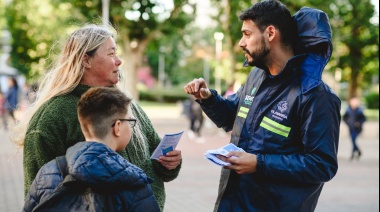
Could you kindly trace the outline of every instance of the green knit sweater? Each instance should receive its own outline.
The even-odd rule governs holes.
[[[78,85],[71,93],[53,98],[40,107],[36,112],[29,123],[25,138],[23,155],[24,175],[24,189],[26,195],[32,182],[40,168],[46,163],[58,156],[65,155],[68,148],[78,142],[84,140],[84,136],[81,130],[77,115],[77,104],[81,95],[91,87],[83,85]],[[162,212],[165,202],[165,193],[164,182],[168,182],[174,179],[178,176],[181,165],[173,170],[169,170],[164,167],[155,160],[151,160],[149,157],[157,146],[161,139],[155,131],[151,122],[143,110],[138,105],[132,105],[131,109],[135,111],[136,118],[141,125],[143,133],[146,138],[144,147],[145,157],[142,151],[135,144],[137,141],[134,134],[125,150],[118,153],[130,162],[138,166],[144,170],[146,174],[154,180],[151,185]]]

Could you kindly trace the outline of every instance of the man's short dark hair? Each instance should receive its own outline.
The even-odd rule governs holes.
[[[255,4],[248,9],[243,12],[239,17],[240,21],[251,20],[257,25],[262,33],[268,26],[272,25],[277,28],[280,32],[281,36],[281,40],[284,46],[293,48],[294,43],[296,39],[297,33],[297,28],[296,24],[289,11],[284,4],[277,0],[265,0]]]

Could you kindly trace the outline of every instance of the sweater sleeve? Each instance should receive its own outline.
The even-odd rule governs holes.
[[[24,174],[24,191],[26,195],[32,182],[36,176],[40,168],[46,163],[54,158],[56,154],[63,154],[65,153],[64,149],[63,152],[53,145],[56,140],[51,139],[47,134],[43,134],[37,130],[33,130],[26,135],[24,146],[23,160]]]
[[[46,163],[61,155],[65,155],[67,148],[79,141],[83,140],[83,136],[76,113],[76,101],[67,101],[67,98],[61,100],[47,103],[40,108],[34,115],[29,124],[24,143],[23,159],[24,175],[24,190],[26,194],[39,169]]]

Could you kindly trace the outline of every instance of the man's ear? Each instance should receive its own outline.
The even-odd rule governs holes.
[[[273,39],[277,36],[278,36],[277,30],[276,29],[273,25],[269,25],[266,29],[267,34],[268,38],[268,42],[269,40],[270,42],[274,40]]]
[[[86,68],[91,68],[91,65],[90,58],[86,53],[82,61],[82,66]]]

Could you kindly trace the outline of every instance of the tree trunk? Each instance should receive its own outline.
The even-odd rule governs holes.
[[[355,96],[358,96],[358,92],[359,82],[358,84],[359,78],[359,73],[358,71],[354,71],[354,69],[352,69],[351,72],[350,76],[349,89],[349,94],[348,98]]]
[[[362,60],[362,54],[359,49],[358,49],[354,46],[349,46],[350,52],[349,54],[351,59],[350,62],[351,69],[349,89],[349,94],[348,98],[355,96],[358,96],[358,88],[360,87],[361,69],[360,60]],[[352,37],[357,38],[359,37],[359,33],[357,29],[354,29],[352,33]]]
[[[228,0],[223,0],[224,9],[223,18],[225,20],[221,20],[222,27],[225,34],[226,45],[226,49],[228,53],[226,56],[226,60],[228,61],[227,73],[225,73],[225,80],[227,84],[226,88],[224,89],[227,89],[228,85],[234,83],[235,79],[234,75],[235,71],[235,66],[236,62],[234,56],[234,50],[233,52],[234,46],[231,34],[231,32],[229,29],[229,23],[231,12],[231,8],[230,1]]]
[[[128,43],[123,46],[124,48],[123,54],[122,57],[123,63],[122,67],[124,74],[122,83],[125,83],[125,85],[129,93],[131,93],[132,97],[137,101],[139,100],[139,93],[137,88],[138,80],[138,74],[137,76],[138,71],[142,64],[143,58],[143,54],[144,50],[141,48],[133,48],[133,49],[125,45],[129,45]]]

